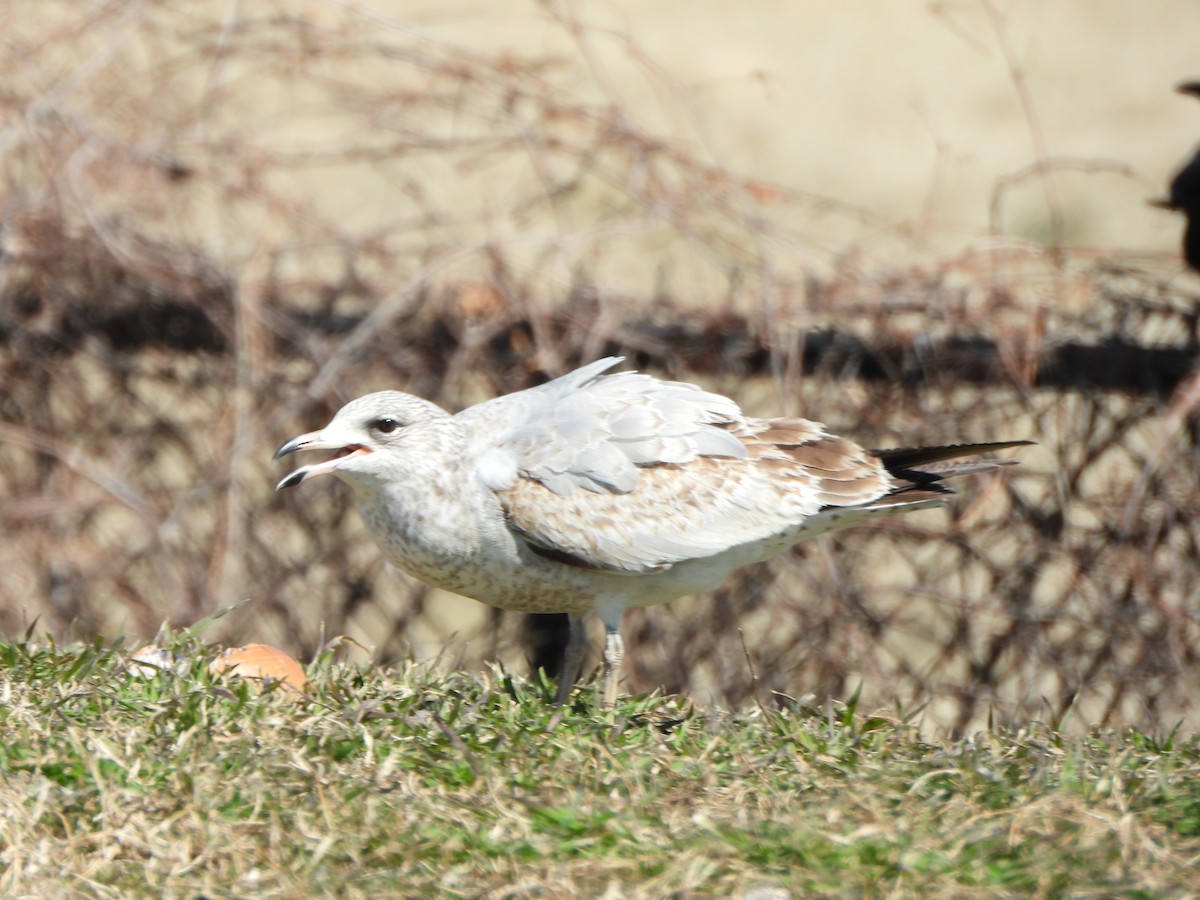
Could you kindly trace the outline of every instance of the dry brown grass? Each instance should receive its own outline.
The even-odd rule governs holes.
[[[821,250],[821,222],[852,221],[904,243],[904,231],[856,207],[735,174],[689,140],[617,105],[601,90],[570,16],[548,9],[544,22],[581,52],[542,57],[470,48],[393,20],[327,4],[262,4],[229,18],[165,4],[41,4],[39,16],[9,20],[1,190],[0,393],[0,625],[10,635],[34,621],[53,635],[153,634],[163,619],[184,625],[230,603],[249,602],[213,628],[311,653],[326,634],[349,633],[389,662],[453,637],[452,661],[521,657],[513,624],[494,615],[472,629],[448,599],[386,572],[339,490],[275,499],[269,453],[283,438],[318,425],[348,396],[396,385],[455,407],[524,385],[605,353],[624,352],[639,366],[719,387],[756,413],[803,412],[870,445],[1032,436],[1041,445],[1002,479],[968,485],[948,514],[934,513],[812,544],[770,568],[745,573],[716,595],[629,617],[633,690],[660,685],[718,704],[772,703],[780,695],[844,696],[862,684],[864,705],[926,705],[929,726],[963,730],[996,720],[1196,728],[1199,565],[1194,381],[1183,377],[1195,348],[1195,296],[1144,271],[1117,271],[1063,245],[1041,247],[996,234],[988,243],[905,267]],[[655,84],[668,82],[630,42],[627,53]],[[780,212],[811,214],[808,232]]]

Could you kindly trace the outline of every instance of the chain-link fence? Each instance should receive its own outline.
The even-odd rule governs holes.
[[[737,178],[600,103],[580,101],[555,60],[476,54],[345,13],[275,10],[229,28],[151,3],[135,16],[111,4],[12,31],[14,78],[0,100],[18,119],[3,150],[0,278],[0,629],[11,636],[31,628],[60,638],[150,637],[164,619],[180,626],[241,602],[209,630],[213,640],[254,637],[307,655],[333,635],[350,634],[386,661],[447,646],[447,664],[544,657],[548,631],[425,588],[387,569],[352,512],[349,493],[332,482],[277,496],[271,452],[284,438],[321,426],[344,399],[382,387],[402,388],[455,408],[530,384],[605,354],[627,354],[630,365],[730,394],[752,415],[804,414],[868,446],[1032,438],[1018,468],[963,482],[952,505],[816,540],[734,578],[718,593],[627,615],[628,687],[689,692],[703,703],[737,704],[863,693],[863,703],[920,709],[931,724],[957,729],[1034,718],[1143,727],[1200,726],[1200,586],[1195,297],[1150,275],[994,239],[980,252],[901,269],[849,254],[833,264],[808,256],[797,234],[781,256],[771,210],[784,206],[868,221],[866,213]],[[316,196],[307,186],[378,182],[396,213],[362,223],[332,189]],[[281,98],[237,89],[258,80],[276,85]],[[79,58],[105,68],[106,79],[84,79]],[[121,58],[131,27],[144,55]]]

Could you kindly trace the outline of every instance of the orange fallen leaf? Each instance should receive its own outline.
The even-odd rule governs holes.
[[[207,668],[211,674],[229,673],[247,678],[264,680],[268,679],[280,681],[299,692],[303,692],[307,682],[307,677],[302,667],[293,657],[269,645],[254,643],[241,647],[225,649]]]

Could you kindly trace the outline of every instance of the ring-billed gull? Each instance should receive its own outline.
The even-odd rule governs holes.
[[[685,383],[663,381],[634,371],[604,374],[622,360],[608,357],[534,388],[486,401],[454,415],[423,399],[395,391],[373,393],[346,404],[324,429],[287,440],[274,455],[278,458],[301,450],[335,450],[331,459],[297,469],[279,483],[278,490],[330,473],[349,484],[368,529],[391,563],[425,582],[500,608],[539,613],[566,612],[571,626],[556,702],[566,702],[586,647],[585,617],[594,611],[605,625],[601,702],[613,705],[623,648],[618,628],[625,608],[657,604],[716,588],[737,568],[765,560],[802,539],[881,516],[942,505],[950,491],[940,483],[949,476],[992,470],[1011,461],[957,458],[1030,443],[1023,441],[872,451],[829,433],[818,423],[796,418],[746,418],[733,400]]]

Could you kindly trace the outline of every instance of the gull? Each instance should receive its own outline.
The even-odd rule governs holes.
[[[396,390],[373,393],[351,401],[322,429],[286,441],[274,458],[306,450],[334,451],[329,459],[296,469],[277,484],[277,492],[330,473],[349,485],[369,533],[392,564],[422,581],[496,607],[532,613],[566,613],[571,624],[555,703],[567,702],[586,648],[585,619],[594,612],[605,626],[600,702],[614,706],[623,648],[619,629],[623,611],[715,589],[736,569],[765,560],[804,539],[879,517],[944,505],[951,491],[941,483],[947,477],[993,470],[1014,461],[960,458],[1031,443],[1015,441],[870,451],[804,418],[751,418],[732,399],[690,385],[629,371],[605,374],[623,360],[615,356],[597,361],[536,387],[489,400],[452,415],[429,401]]]

